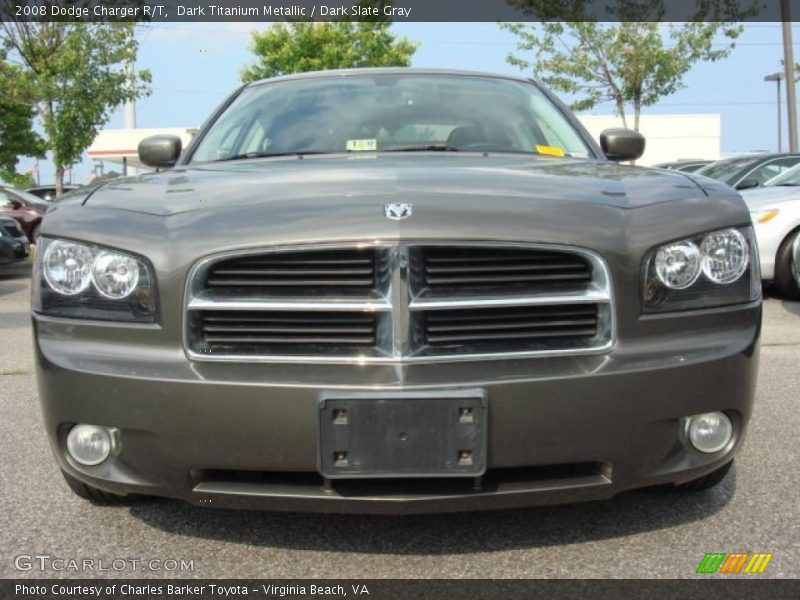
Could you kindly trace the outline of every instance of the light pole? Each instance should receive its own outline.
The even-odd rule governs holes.
[[[777,130],[778,152],[782,152],[782,132],[781,87],[781,82],[784,78],[784,73],[778,72],[764,77],[764,81],[767,82],[775,81],[777,84]]]
[[[124,109],[124,127],[127,129],[136,129],[136,107],[135,100],[133,98],[125,102]],[[127,62],[125,69],[128,79],[127,85],[131,88],[134,88],[135,72],[135,66],[133,60]],[[128,162],[127,157],[123,157],[123,176],[134,175],[138,175],[138,169],[128,166]]]
[[[795,67],[793,54],[792,25],[789,0],[781,0],[781,15],[783,34],[784,58],[784,73],[786,81],[787,107],[788,128],[790,152],[797,152],[798,148],[797,129],[797,117],[795,87],[795,78],[794,73]]]

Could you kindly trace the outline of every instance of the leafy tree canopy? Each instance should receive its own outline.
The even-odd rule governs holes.
[[[40,120],[56,169],[56,195],[61,196],[64,170],[79,160],[83,152],[92,142],[98,131],[108,120],[112,111],[127,101],[148,94],[149,72],[143,70],[135,76],[125,67],[135,61],[137,49],[133,23],[39,22],[6,21],[0,29],[0,44],[7,51],[9,60],[19,72],[18,87],[11,91],[29,96]]]
[[[404,38],[398,39],[390,32],[390,22],[310,22],[276,23],[267,30],[252,32],[252,47],[258,62],[243,69],[241,76],[244,83],[280,75],[307,71],[344,68],[397,66],[408,66],[418,45]]]
[[[4,92],[0,97],[0,179],[15,185],[22,185],[28,182],[30,177],[16,173],[19,156],[42,156],[45,149],[44,142],[32,127],[35,111],[30,104],[30,98],[26,97],[18,69],[6,62],[5,54],[0,48],[0,87]]]
[[[557,91],[569,94],[575,99],[572,105],[575,110],[588,110],[603,102],[612,101],[627,128],[627,111],[633,106],[634,118],[633,128],[638,130],[641,110],[685,87],[682,80],[698,61],[715,61],[728,57],[743,29],[741,23],[734,22],[751,12],[737,11],[737,5],[725,0],[697,0],[697,21],[665,24],[656,21],[664,11],[664,0],[618,0],[615,9],[620,22],[598,22],[585,16],[586,0],[516,0],[515,4],[542,16],[543,20],[536,24],[504,23],[500,26],[518,36],[517,53],[509,54],[507,61],[523,70],[531,70],[535,77]],[[582,20],[556,22],[548,20],[560,11]],[[721,20],[703,21],[711,16]]]

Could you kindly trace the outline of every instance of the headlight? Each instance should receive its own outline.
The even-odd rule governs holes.
[[[655,259],[655,269],[658,279],[667,287],[671,289],[683,289],[692,285],[698,277],[701,271],[701,258],[700,249],[692,242],[687,240],[686,240],[658,248]]]
[[[45,315],[86,319],[109,320],[151,323],[155,322],[156,306],[155,282],[151,267],[144,259],[122,252],[90,244],[61,240],[39,239],[40,249],[35,266],[32,300],[33,310]]]
[[[724,229],[669,243],[654,249],[646,255],[643,267],[644,277],[643,294],[644,312],[649,313],[706,308],[754,301],[760,298],[761,290],[756,247],[752,227]]]
[[[57,241],[48,246],[43,259],[43,273],[46,281],[52,289],[63,295],[73,296],[85,290],[91,283],[91,272],[94,256],[90,248],[82,244],[63,241]]]
[[[91,276],[96,289],[103,296],[113,299],[123,299],[129,296],[137,288],[140,270],[139,261],[130,256],[116,252],[101,251],[94,260]]]
[[[740,232],[734,229],[729,229],[708,234],[704,239],[700,251],[702,255],[702,271],[709,280],[719,284],[726,284],[734,282],[741,277],[749,263],[749,247],[746,239]]]

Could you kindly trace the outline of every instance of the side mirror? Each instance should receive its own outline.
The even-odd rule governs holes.
[[[760,186],[759,180],[752,178],[745,179],[735,186],[735,189],[740,190],[751,189]]]
[[[635,160],[641,157],[645,149],[645,138],[639,133],[632,130],[622,128],[606,129],[600,134],[600,145],[607,158],[614,161]]]
[[[170,168],[174,166],[180,155],[182,150],[182,141],[178,136],[166,134],[161,134],[148,137],[141,141],[138,146],[138,152],[139,160],[146,165],[156,168]]]
[[[16,200],[12,200],[10,206],[12,210],[19,210],[23,208],[23,204],[20,201]]]

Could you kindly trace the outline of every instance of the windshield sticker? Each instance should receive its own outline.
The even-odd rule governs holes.
[[[536,145],[535,150],[540,154],[551,155],[553,156],[564,157],[565,153],[563,149],[557,147],[545,145]]]
[[[347,140],[346,147],[347,151],[355,152],[376,151],[377,149],[377,139],[357,139],[355,140]]]

